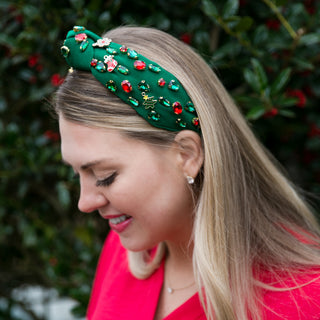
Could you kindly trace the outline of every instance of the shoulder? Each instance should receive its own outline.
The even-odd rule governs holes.
[[[263,300],[264,319],[273,320],[283,319],[294,320],[320,320],[320,267],[318,268],[306,269],[289,275],[288,273],[275,276],[269,276],[265,284],[274,286],[274,289],[264,289]]]

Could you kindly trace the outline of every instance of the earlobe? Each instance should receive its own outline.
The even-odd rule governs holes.
[[[197,133],[190,130],[184,130],[176,134],[175,141],[178,146],[178,154],[179,160],[181,164],[182,169],[186,177],[189,176],[195,179],[199,172],[203,164],[204,158],[204,154],[200,136]]]

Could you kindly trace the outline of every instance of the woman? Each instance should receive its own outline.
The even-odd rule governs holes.
[[[315,217],[287,179],[280,173],[256,139],[230,97],[210,68],[192,49],[165,33],[149,28],[123,27],[109,31],[101,38],[82,27],[75,27],[68,35],[61,50],[71,68],[65,83],[59,88],[55,107],[59,120],[64,161],[71,165],[80,178],[81,191],[78,208],[85,212],[99,211],[102,217],[108,219],[111,229],[100,258],[88,312],[88,319],[214,319],[221,320],[242,319],[320,319],[320,269],[319,228]]]

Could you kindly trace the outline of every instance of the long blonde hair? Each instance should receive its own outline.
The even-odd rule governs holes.
[[[231,98],[214,73],[199,55],[186,45],[165,33],[151,28],[129,27],[120,27],[106,33],[106,36],[139,52],[175,75],[184,86],[196,107],[201,124],[203,149],[205,157],[195,211],[194,234],[194,270],[203,304],[208,319],[227,320],[261,319],[259,289],[263,285],[254,274],[262,269],[276,274],[276,270],[292,270],[320,264],[319,238],[320,234],[317,222],[310,210],[291,184],[275,166],[274,162],[257,140]],[[57,113],[63,114],[66,119],[95,127],[114,128],[123,132],[132,137],[156,144],[168,144],[173,141],[175,133],[153,127],[136,114],[134,110],[108,91],[88,73],[73,71],[59,90],[55,106]],[[164,254],[164,245],[160,244],[156,258],[147,264],[146,252],[129,254],[130,267],[133,274],[140,278],[148,277],[158,265]]]

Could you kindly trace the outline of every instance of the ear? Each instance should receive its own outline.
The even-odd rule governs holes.
[[[175,141],[178,146],[178,155],[179,159],[178,159],[180,163],[185,176],[190,176],[194,178],[197,176],[203,164],[204,158],[204,154],[201,142],[201,138],[196,132],[189,130],[183,130],[178,133],[175,138]]]

